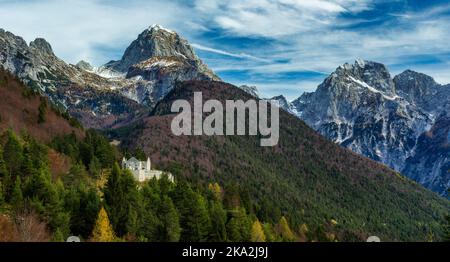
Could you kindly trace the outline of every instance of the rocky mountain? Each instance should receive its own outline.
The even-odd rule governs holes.
[[[75,65],[68,64],[55,56],[49,43],[40,37],[28,45],[22,38],[4,30],[0,30],[0,66],[10,72],[19,76],[26,84],[46,95],[55,103],[65,108],[73,115],[80,119],[86,127],[102,128],[120,125],[138,119],[148,113],[159,100],[170,91],[177,82],[189,80],[220,80],[195,54],[193,49],[187,41],[174,32],[155,25],[142,32],[128,47],[119,61],[112,61],[103,66],[95,68],[85,61],[81,61]]]
[[[238,87],[247,93],[255,97],[259,97],[260,95],[258,90],[256,86],[255,86],[242,85]]]
[[[450,187],[450,114],[448,112],[439,116],[429,131],[425,132],[419,136],[413,155],[407,159],[402,172],[426,187],[443,195],[448,195],[448,190]]]
[[[444,112],[448,112],[450,103],[450,86],[443,86],[436,83],[431,77],[408,70],[392,78],[386,67],[379,63],[361,60],[357,60],[354,64],[345,64],[339,67],[319,85],[315,92],[304,94],[292,102],[295,114],[316,130],[331,140],[355,152],[385,164],[424,184],[424,185],[442,194],[446,191],[436,187],[426,181],[436,181],[438,176],[441,184],[448,185],[448,172],[442,168],[446,163],[434,169],[422,168],[416,170],[408,165],[423,155],[419,137],[434,125],[436,129],[441,129],[442,125],[437,123],[437,117]],[[434,157],[441,159],[442,155]]]
[[[131,67],[152,58],[178,58],[190,64],[194,67],[198,69],[199,73],[204,74],[214,80],[220,80],[198,57],[195,53],[193,49],[186,40],[180,37],[176,32],[166,29],[159,25],[152,25],[151,27],[143,31],[130,45],[125,51],[120,61],[112,61],[103,66],[106,68],[123,73],[127,73]]]
[[[271,101],[279,107],[283,109],[287,112],[292,114],[294,113],[294,109],[291,103],[288,102],[286,98],[282,95],[278,95],[280,96],[276,96],[268,99],[266,99]]]
[[[154,165],[163,170],[171,170],[175,174],[183,170],[182,175],[193,181],[204,183],[215,181],[222,185],[238,185],[246,190],[247,199],[256,205],[255,211],[262,221],[272,221],[280,214],[286,214],[296,229],[305,222],[312,231],[320,224],[327,223],[326,230],[333,232],[340,241],[365,241],[369,235],[376,235],[385,240],[416,240],[425,239],[429,231],[438,236],[439,221],[442,213],[448,208],[448,201],[432,193],[415,183],[383,165],[339,146],[320,135],[295,116],[280,109],[280,140],[276,146],[263,148],[259,146],[259,136],[174,136],[171,131],[171,121],[177,115],[170,112],[171,104],[178,99],[184,99],[193,104],[193,92],[202,92],[204,99],[216,99],[222,103],[226,100],[241,100],[245,101],[255,98],[241,89],[221,82],[189,81],[180,84],[160,101],[150,116],[145,117],[141,122],[115,130],[110,130],[111,139],[119,140],[124,150],[130,152],[140,149],[150,156]]]

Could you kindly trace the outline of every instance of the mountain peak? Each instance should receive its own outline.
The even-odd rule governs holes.
[[[219,79],[202,62],[195,53],[194,50],[187,40],[181,37],[175,32],[156,24],[155,24],[141,32],[138,36],[127,48],[122,56],[121,60],[109,62],[105,67],[122,73],[127,73],[132,66],[152,58],[161,57],[159,58],[176,57],[182,59],[210,75],[215,79]]]
[[[242,85],[240,86],[239,87],[239,88],[251,95],[255,97],[259,97],[259,92],[256,86]]]
[[[336,70],[331,76],[335,78],[337,77],[339,81],[344,80],[350,77],[355,80],[373,88],[377,90],[385,93],[389,95],[395,95],[395,89],[390,73],[385,65],[374,61],[364,60],[359,58],[355,60],[354,64],[345,63],[344,65],[339,66]]]
[[[432,77],[425,74],[421,73],[408,69],[394,77],[395,81],[407,81],[411,86],[411,83],[414,87],[414,82],[420,81],[428,85],[438,85]]]
[[[80,69],[87,71],[93,71],[94,69],[92,65],[88,62],[84,60],[80,60],[76,65],[76,67],[78,67]]]
[[[177,33],[173,31],[163,27],[164,26],[162,26],[158,24],[154,24],[152,25],[147,29],[150,31],[164,31],[171,34],[175,34]]]
[[[54,56],[54,54],[51,45],[43,38],[36,38],[35,40],[30,42],[30,47],[38,50],[45,53],[46,54]]]

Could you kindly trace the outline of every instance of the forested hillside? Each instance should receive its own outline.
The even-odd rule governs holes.
[[[230,85],[206,82],[188,82],[175,89],[146,120],[110,133],[115,139],[121,139],[122,146],[118,148],[101,134],[93,130],[83,130],[79,124],[8,74],[1,74],[0,92],[10,97],[2,103],[3,110],[0,134],[0,241],[63,241],[70,235],[80,236],[83,241],[364,241],[368,235],[378,235],[384,240],[442,240],[448,227],[443,218],[449,207],[448,202],[381,165],[343,149],[327,141],[299,120],[281,111],[280,145],[272,148],[260,148],[258,137],[174,137],[169,130],[171,115],[167,111],[172,100],[179,98],[190,98],[194,90],[203,91],[204,97],[231,98],[247,98],[243,92]],[[117,163],[122,157],[132,155],[144,160],[148,154],[159,168],[175,175],[175,184],[166,178],[137,183],[129,171],[122,170]]]
[[[241,190],[240,197],[246,209],[257,216],[261,222],[276,223],[284,215],[297,233],[301,227],[306,227],[315,232],[332,232],[339,240],[363,240],[370,235],[377,235],[386,240],[416,240],[439,239],[442,234],[441,225],[444,214],[449,211],[449,202],[426,190],[420,186],[390,169],[367,158],[359,156],[327,140],[311,129],[305,123],[284,111],[280,111],[280,141],[276,147],[259,147],[259,136],[173,136],[170,130],[170,124],[174,114],[170,113],[170,105],[177,99],[186,99],[192,103],[194,91],[202,91],[204,101],[213,98],[223,102],[226,99],[241,99],[246,100],[252,97],[234,86],[218,82],[189,81],[181,84],[171,92],[157,106],[152,115],[135,125],[110,132],[111,137],[121,140],[123,149],[131,151],[142,148],[161,169],[175,169],[193,183],[205,186],[212,181],[221,184],[226,188],[235,187]]]
[[[172,163],[167,169],[176,176],[176,184],[164,178],[138,184],[129,172],[121,169],[116,162],[124,155],[132,155],[145,159],[145,153],[139,149],[122,153],[100,134],[92,130],[84,131],[77,122],[51,105],[48,101],[24,86],[14,76],[1,72],[0,92],[6,100],[2,102],[2,118],[0,133],[0,241],[63,241],[70,235],[80,236],[83,241],[254,241],[337,240],[332,230],[316,232],[309,229],[306,224],[299,228],[290,228],[289,218],[279,214],[277,220],[272,222],[260,220],[254,210],[253,202],[240,185],[235,184],[225,187],[212,181],[205,183],[194,183],[184,175],[188,172],[177,163]]]

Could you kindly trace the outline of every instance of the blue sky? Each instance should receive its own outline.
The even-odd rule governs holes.
[[[429,74],[441,83],[450,83],[450,2],[440,0],[414,1],[400,0],[396,1],[370,0],[258,0],[226,1],[204,0],[182,1],[155,0],[117,1],[96,0],[88,1],[81,0],[63,1],[50,0],[36,1],[20,1],[0,0],[0,27],[19,35],[30,41],[37,37],[45,37],[51,44],[56,54],[67,62],[75,63],[82,58],[98,66],[112,59],[119,59],[127,46],[139,33],[152,24],[158,24],[178,32],[192,44],[201,58],[224,80],[230,83],[256,85],[265,98],[283,93],[289,100],[298,97],[304,91],[313,91],[321,81],[339,65],[360,58],[385,63],[394,75],[406,69],[411,69]]]

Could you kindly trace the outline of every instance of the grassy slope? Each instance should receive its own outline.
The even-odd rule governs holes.
[[[237,183],[246,190],[258,214],[268,220],[279,211],[289,218],[295,229],[302,223],[307,223],[312,229],[316,225],[328,225],[333,218],[338,223],[334,228],[341,240],[363,240],[370,235],[378,235],[383,240],[401,240],[424,241],[431,235],[438,239],[440,232],[440,223],[444,213],[450,210],[449,202],[426,190],[417,184],[401,176],[388,168],[369,159],[355,154],[328,141],[319,135],[300,120],[280,110],[280,140],[277,146],[269,148],[259,147],[259,137],[239,136],[184,136],[176,137],[171,134],[170,123],[174,115],[169,112],[172,101],[179,98],[192,100],[193,91],[202,91],[204,100],[208,98],[223,99],[247,99],[251,97],[234,86],[217,82],[202,82],[190,81],[176,88],[156,107],[153,114],[142,122],[113,132],[120,135],[124,147],[143,148],[159,168],[173,168],[173,164],[182,165],[182,174],[203,182],[217,181],[222,184]]]

